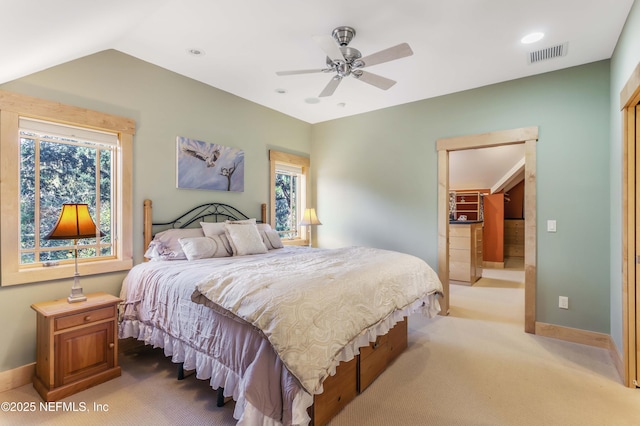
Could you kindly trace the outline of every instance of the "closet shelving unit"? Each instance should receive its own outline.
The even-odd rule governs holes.
[[[450,203],[450,220],[458,221],[461,215],[466,216],[467,221],[483,221],[483,198],[481,193],[477,191],[451,191],[449,195]]]

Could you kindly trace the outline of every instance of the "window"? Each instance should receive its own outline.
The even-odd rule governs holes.
[[[55,224],[63,203],[86,203],[96,224],[105,236],[98,238],[86,238],[78,241],[79,274],[87,275],[128,269],[132,266],[131,215],[131,166],[132,138],[135,124],[132,120],[0,91],[0,157],[2,161],[0,196],[2,207],[0,211],[1,255],[1,286],[72,277],[74,272],[73,240],[46,240],[45,237]]]
[[[307,158],[275,151],[270,151],[271,181],[271,225],[279,234],[283,240],[301,244],[306,242],[306,229],[298,226],[306,205],[307,179],[309,168],[309,159]]]
[[[299,189],[304,186],[304,176],[302,173],[302,168],[283,164],[276,164],[275,179],[275,228],[278,232],[280,236],[288,239],[299,238],[299,231],[298,227],[300,206],[304,205],[302,200],[303,192]]]
[[[67,260],[73,247],[73,240],[45,240],[46,235],[55,225],[63,203],[86,203],[97,226],[106,235],[102,238],[85,239],[78,241],[78,258],[109,258],[115,253],[110,234],[113,227],[111,211],[113,200],[113,185],[117,182],[112,179],[116,165],[114,161],[118,140],[116,134],[83,129],[21,117],[19,121],[20,145],[20,266],[37,265],[43,262],[53,262]]]

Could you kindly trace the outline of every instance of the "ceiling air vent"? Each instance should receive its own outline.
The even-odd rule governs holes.
[[[555,58],[559,57],[566,56],[568,49],[568,43],[564,43],[558,45],[535,51],[528,53],[528,63],[531,64],[544,61]]]

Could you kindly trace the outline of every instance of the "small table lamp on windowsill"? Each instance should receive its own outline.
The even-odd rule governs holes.
[[[300,226],[308,226],[309,234],[309,247],[312,247],[312,236],[311,225],[321,225],[321,223],[318,219],[314,208],[307,208],[304,213],[302,221],[300,222]]]
[[[44,238],[48,240],[63,240],[74,239],[74,245],[75,269],[74,279],[74,283],[68,298],[69,303],[85,301],[87,299],[82,290],[79,284],[78,261],[78,249],[77,245],[78,239],[101,237],[105,235],[97,228],[90,215],[87,204],[63,204],[62,210],[54,229]]]

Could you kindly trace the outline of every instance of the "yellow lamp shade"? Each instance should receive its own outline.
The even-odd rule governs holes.
[[[87,204],[64,204],[57,222],[53,229],[44,239],[71,239],[94,238],[99,235],[100,237],[105,236],[97,227],[93,221],[89,212]]]

